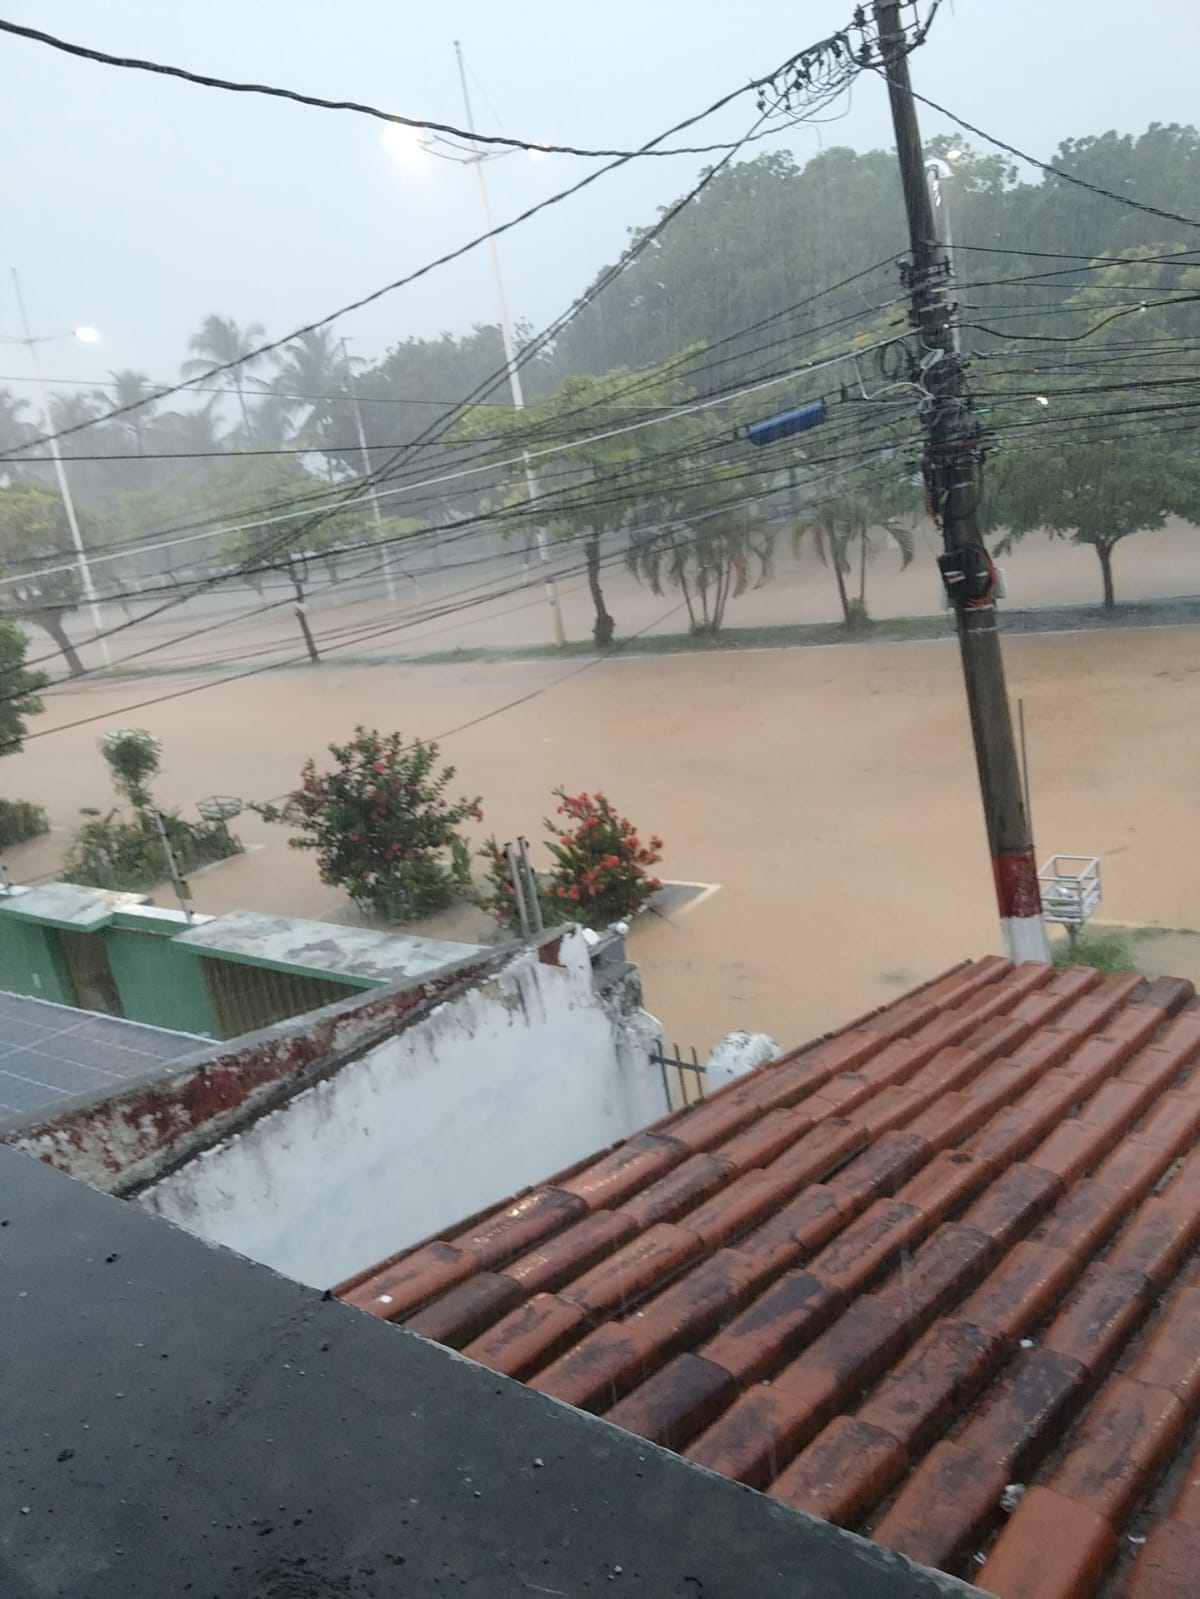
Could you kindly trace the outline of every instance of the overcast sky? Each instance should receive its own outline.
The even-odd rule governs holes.
[[[43,46],[1,36],[0,147],[6,261],[21,271],[36,333],[51,334],[91,322],[105,338],[90,350],[69,340],[43,356],[52,376],[98,379],[110,368],[141,367],[158,381],[174,377],[190,334],[209,311],[260,322],[278,336],[398,277],[479,232],[478,198],[470,169],[424,157],[402,168],[382,148],[378,125],[365,119],[232,95],[70,59]],[[564,143],[633,147],[848,21],[853,0],[737,5],[725,0],[608,0],[604,6],[549,0],[445,0],[417,5],[396,0],[257,0],[0,0],[0,15],[86,44],[234,78],[256,79],[458,124],[463,118],[452,40],[464,43],[480,129]],[[1200,120],[1200,4],[1191,0],[944,0],[927,43],[911,60],[915,86],[989,131],[1046,158],[1064,137]],[[513,314],[540,327],[620,252],[628,226],[644,225],[697,178],[698,158],[635,162],[518,230],[500,245]],[[483,250],[339,324],[358,354],[374,358],[396,341],[495,320],[495,302]],[[790,147],[799,160],[830,144],[891,147],[885,87],[868,73],[822,127],[791,129],[757,148]],[[494,219],[504,219],[583,175],[587,162],[515,155],[487,164]],[[750,96],[688,136],[688,143],[738,137],[755,115]],[[18,332],[8,274],[0,285],[0,333]],[[0,356],[0,382],[24,370],[25,351]],[[946,125],[922,110],[926,137]]]

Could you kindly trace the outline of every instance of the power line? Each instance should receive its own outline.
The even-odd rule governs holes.
[[[184,379],[153,395],[147,395],[70,427],[36,437],[18,448],[25,451],[72,435],[190,389],[193,385],[257,360],[368,305],[450,263],[486,242],[507,232],[566,199],[685,128],[699,122],[749,90],[786,73],[800,56],[789,57],[771,76],[730,92],[702,111],[683,120],[649,141],[640,151],[620,155],[574,183],[411,272],[276,339],[268,341],[232,360],[216,364],[191,379]],[[701,187],[747,142],[748,134],[729,149],[721,161],[702,180]]]
[[[737,147],[731,142],[659,150],[650,145],[635,149],[589,148],[480,133],[448,124],[389,112],[365,102],[331,99],[279,86],[226,79],[147,59],[120,56],[71,42],[41,30],[0,19],[0,31],[38,43],[87,62],[177,79],[199,87],[287,101],[310,108],[355,114],[390,124],[432,133],[469,145],[480,145],[541,154],[557,154],[583,158],[630,159],[719,153]],[[703,120],[744,94],[763,89],[798,65],[802,60],[832,46],[841,33],[794,55],[769,75],[751,81],[718,101],[706,112],[670,130],[674,133]]]
[[[1200,228],[1199,220],[1137,200],[1130,196],[1119,194],[1037,158],[971,123],[924,94],[911,90],[912,97],[943,115],[966,131],[1053,177],[1138,211],[1190,227]],[[886,70],[869,63],[886,81]]]

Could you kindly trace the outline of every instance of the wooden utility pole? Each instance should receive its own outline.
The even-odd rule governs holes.
[[[1049,958],[1030,825],[1024,800],[997,627],[995,571],[983,545],[978,518],[978,424],[971,411],[947,287],[947,266],[937,234],[908,69],[906,34],[901,24],[899,0],[875,0],[874,10],[889,94],[911,244],[908,282],[912,295],[912,318],[919,340],[919,383],[926,393],[924,473],[931,509],[943,532],[944,552],[938,563],[955,612],[973,740],[1005,949],[1012,960]]]

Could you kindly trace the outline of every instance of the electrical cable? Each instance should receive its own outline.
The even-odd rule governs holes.
[[[737,147],[731,142],[658,150],[646,145],[635,149],[589,148],[482,133],[440,122],[393,113],[364,102],[331,99],[273,85],[231,80],[141,58],[120,56],[59,38],[42,30],[0,19],[0,31],[92,63],[168,77],[196,86],[238,94],[260,96],[291,102],[305,107],[359,115],[382,122],[436,134],[462,143],[540,154],[555,154],[590,159],[630,159],[719,153]],[[835,36],[795,54],[772,73],[750,82],[720,99],[705,112],[670,130],[675,133],[717,112],[745,93],[761,90],[796,66],[803,58],[833,44]]]
[[[100,416],[35,438],[20,448],[26,450],[64,438],[184,392],[197,383],[253,362],[372,303],[461,257],[491,239],[495,239],[569,197],[661,143],[675,133],[702,120],[747,92],[786,72],[805,52],[790,57],[768,77],[753,82],[723,96],[703,111],[684,119],[646,143],[639,151],[622,154],[572,184],[417,269],[274,340],[269,340],[233,360],[217,363],[191,379],[183,379],[164,390],[114,408]],[[721,161],[707,173],[702,183],[718,172],[747,141],[749,133],[728,149]]]
[[[914,99],[943,115],[963,129],[1012,156],[1042,170],[1049,175],[1125,206],[1159,218],[1200,229],[1200,220],[1139,201],[1127,195],[1119,194],[1039,159],[976,126],[927,96],[913,89],[908,89]],[[886,67],[868,63],[884,80],[889,82]]]

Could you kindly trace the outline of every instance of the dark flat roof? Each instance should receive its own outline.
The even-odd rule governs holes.
[[[0,1121],[57,1110],[80,1095],[119,1090],[131,1082],[160,1075],[173,1062],[211,1044],[209,1039],[0,991]]]
[[[187,1234],[125,1202],[105,1196],[15,1151],[0,1148],[0,1347],[4,1352],[3,1443],[0,1447],[0,1591],[27,1599],[165,1599],[368,1599],[392,1595],[478,1599],[644,1595],[668,1599],[932,1599],[976,1592],[695,1466],[604,1423]]]

